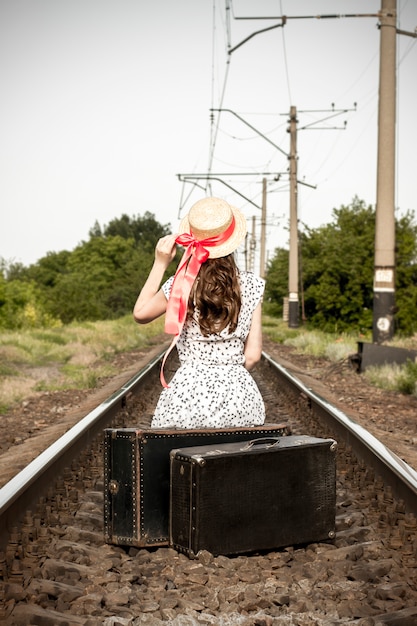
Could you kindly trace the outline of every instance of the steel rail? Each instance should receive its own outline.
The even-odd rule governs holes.
[[[87,447],[95,438],[111,421],[116,414],[125,404],[127,395],[138,391],[142,382],[159,363],[166,349],[157,355],[134,376],[116,391],[96,407],[30,463],[0,489],[0,550],[4,550],[10,531],[18,524],[25,512],[31,508],[48,490],[66,466],[67,468],[79,452]]]
[[[141,384],[162,359],[165,348],[117,391],[109,397],[82,419],[13,478],[0,491],[0,551],[5,549],[11,529],[18,525],[22,517],[48,490],[65,467],[69,466],[77,454],[94,440],[98,433],[107,426],[115,415],[126,404],[126,396],[130,393],[137,393]],[[375,471],[390,486],[395,497],[404,501],[407,511],[417,515],[417,472],[354,420],[306,385],[264,351],[261,357],[271,366],[282,382],[292,393],[307,398],[312,412],[328,425],[335,437],[339,436],[348,445],[352,448],[353,453]]]
[[[392,490],[394,497],[403,501],[407,511],[415,515],[417,514],[417,472],[409,465],[351,417],[325,399],[303,383],[287,369],[277,362],[263,351],[263,357],[275,370],[290,391],[302,394],[308,399],[312,413],[316,415],[329,426],[336,436],[340,436],[346,444],[350,446],[356,457],[360,459],[373,469]]]

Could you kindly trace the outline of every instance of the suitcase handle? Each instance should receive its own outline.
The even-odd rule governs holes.
[[[242,452],[250,449],[257,445],[263,445],[267,444],[267,447],[271,447],[278,446],[280,442],[279,438],[268,437],[264,437],[264,438],[255,439],[247,442],[245,446],[242,448]]]

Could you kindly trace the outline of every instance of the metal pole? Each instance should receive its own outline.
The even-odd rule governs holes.
[[[395,143],[396,95],[396,0],[381,0],[380,41],[379,109],[378,116],[377,194],[376,201],[376,210],[373,311],[373,341],[379,343],[391,339],[394,334],[395,288]]]
[[[299,310],[298,287],[298,227],[297,204],[297,150],[296,146],[297,130],[297,126],[296,107],[290,106],[290,125],[289,129],[290,135],[290,154],[289,158],[290,182],[290,232],[289,255],[289,299],[288,326],[294,328],[299,327]]]
[[[252,218],[252,230],[250,242],[250,251],[249,270],[252,272],[256,271],[255,270],[255,261],[256,239],[256,218],[254,215]]]
[[[260,277],[265,278],[265,260],[266,238],[266,214],[267,192],[267,179],[263,177],[262,186],[262,204],[261,225],[261,229],[260,258]]]

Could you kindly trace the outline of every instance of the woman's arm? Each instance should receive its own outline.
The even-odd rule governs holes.
[[[175,256],[176,250],[176,245],[175,240],[177,235],[174,234],[161,238],[158,242],[155,249],[155,258],[153,266],[145,283],[138,297],[133,310],[133,316],[136,322],[143,324],[149,323],[166,312],[167,300],[160,286],[162,279],[167,268]]]
[[[262,303],[260,300],[254,311],[252,318],[250,330],[245,343],[244,352],[246,369],[250,370],[260,361],[262,352]]]

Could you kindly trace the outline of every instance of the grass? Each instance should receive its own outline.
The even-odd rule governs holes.
[[[158,320],[149,325],[137,326],[130,315],[117,320],[80,323],[50,329],[0,332],[0,413],[4,413],[8,408],[37,391],[51,391],[67,389],[90,389],[96,387],[100,379],[117,373],[110,362],[116,354],[149,347],[163,331],[163,319]],[[334,363],[340,362],[357,352],[357,341],[372,341],[371,337],[351,334],[331,334],[300,327],[292,330],[283,320],[269,316],[263,316],[263,334],[273,341],[293,348],[298,352],[317,358],[325,358]],[[363,374],[371,384],[384,389],[417,395],[417,364],[410,362],[401,366],[395,365],[367,368]],[[417,349],[417,337],[391,342],[394,346]]]
[[[417,363],[410,361],[403,365],[397,365],[397,364],[368,367],[364,373],[365,378],[372,384],[380,388],[387,390],[398,391],[402,393],[417,396]]]
[[[111,366],[111,359],[118,354],[151,346],[163,331],[163,320],[158,320],[146,326],[140,326],[134,323],[130,315],[117,320],[80,323],[45,330],[35,329],[20,331],[0,331],[0,413],[4,413],[8,408],[37,391],[53,391],[67,389],[90,389],[96,387],[100,378],[113,375],[118,372]]]
[[[296,329],[290,329],[285,321],[275,318],[265,317],[263,328],[264,335],[274,341],[294,348],[297,352],[317,358],[322,357],[327,359],[331,362],[340,362],[357,352],[357,342],[372,342],[372,336],[368,336],[349,334],[329,334],[314,330],[310,331],[303,326]],[[409,361],[402,365],[395,364],[367,367],[362,375],[373,385],[379,388],[417,396],[417,363]],[[389,345],[417,351],[417,336],[412,337],[395,339]]]
[[[316,358],[325,358],[333,362],[341,361],[357,351],[357,341],[359,341],[359,337],[345,333],[339,334],[324,333],[316,330],[309,330],[302,326],[296,329],[289,328],[285,321],[275,318],[265,317],[263,324],[263,333],[273,341],[288,346],[293,347],[297,352],[309,355]],[[363,341],[363,336],[361,336],[361,341]]]

